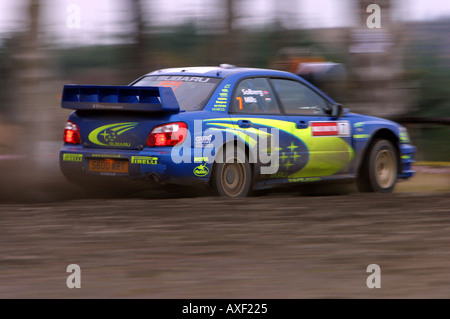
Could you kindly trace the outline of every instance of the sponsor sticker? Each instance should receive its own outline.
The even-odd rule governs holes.
[[[63,154],[63,161],[77,162],[81,162],[83,157],[83,155],[81,154]]]
[[[230,85],[231,84],[226,84],[221,90],[221,92],[219,92],[219,96],[216,100],[212,109],[212,111],[226,111],[226,108],[228,103],[228,99],[229,95],[228,96]]]
[[[158,163],[158,159],[157,157],[141,156],[132,156],[131,159],[131,163],[133,164],[152,165],[157,165]]]
[[[198,163],[209,162],[209,157],[194,157],[194,163]]]
[[[195,148],[202,148],[206,147],[207,148],[211,148],[214,146],[211,144],[213,135],[211,134],[204,136],[196,136],[195,139]]]
[[[206,168],[206,163],[204,163],[194,168],[193,172],[195,176],[199,177],[203,177],[208,175],[209,174],[209,170],[207,166]]]

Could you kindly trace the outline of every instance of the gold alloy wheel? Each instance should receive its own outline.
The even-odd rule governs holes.
[[[391,187],[395,181],[396,175],[396,164],[394,154],[388,150],[382,150],[376,155],[375,166],[375,175],[378,183],[381,187],[385,189]]]
[[[242,191],[246,183],[247,175],[244,163],[237,162],[237,158],[233,158],[233,162],[225,164],[222,171],[221,178],[223,189],[226,194],[231,197],[235,197],[239,195]]]

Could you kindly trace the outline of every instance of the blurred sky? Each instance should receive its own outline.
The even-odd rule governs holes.
[[[64,44],[79,44],[108,43],[116,41],[112,34],[125,37],[133,30],[129,0],[40,0],[43,6],[41,19],[46,38],[55,43]],[[277,16],[282,17],[283,27],[294,28],[317,28],[351,26],[357,21],[352,9],[356,0],[241,0],[236,2],[236,28],[257,28],[266,27],[273,23]],[[150,27],[180,24],[193,19],[200,29],[209,30],[218,29],[223,26],[224,0],[142,0],[144,14]],[[450,0],[395,0],[393,15],[396,20],[406,21],[415,20],[431,20],[450,16]],[[25,23],[25,10],[28,0],[0,0],[0,39],[5,37],[12,32],[23,30]],[[77,5],[80,9],[80,28],[67,28],[68,9],[71,4]]]

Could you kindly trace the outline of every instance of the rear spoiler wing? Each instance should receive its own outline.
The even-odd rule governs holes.
[[[64,85],[61,103],[62,108],[78,110],[112,110],[135,111],[158,112],[180,112],[180,108],[177,100],[171,88],[169,87],[150,87],[116,86],[73,85]]]

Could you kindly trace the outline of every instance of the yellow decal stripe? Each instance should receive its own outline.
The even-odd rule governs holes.
[[[345,167],[354,157],[354,150],[346,141],[339,137],[333,136],[323,136],[319,138],[312,136],[311,127],[304,129],[297,129],[295,122],[260,118],[244,117],[246,118],[218,119],[211,119],[205,121],[224,122],[236,122],[240,120],[248,120],[256,124],[276,128],[294,136],[304,142],[308,149],[309,157],[308,162],[304,168],[288,176],[290,178],[308,177],[330,175],[337,173]]]

